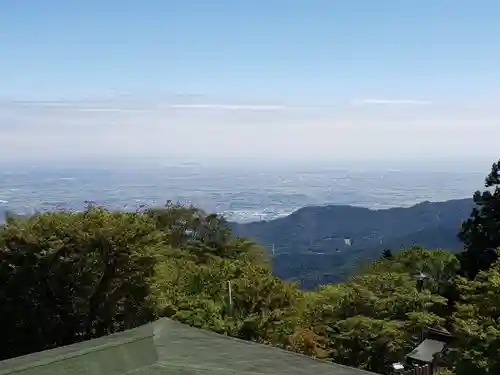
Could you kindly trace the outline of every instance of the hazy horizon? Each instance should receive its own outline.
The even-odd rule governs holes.
[[[500,130],[494,105],[479,104],[384,101],[380,100],[348,101],[322,106],[296,106],[284,104],[262,104],[218,103],[204,97],[195,102],[176,100],[173,96],[165,100],[144,101],[134,98],[124,100],[38,101],[24,102],[3,100],[0,104],[0,156],[4,162],[89,161],[126,159],[204,162],[210,164],[268,164],[285,165],[322,163],[340,168],[367,163],[383,167],[402,167],[406,163],[417,164],[421,167],[451,166],[469,161],[474,167],[495,161],[498,156],[496,146]],[[467,165],[457,166],[468,169]]]

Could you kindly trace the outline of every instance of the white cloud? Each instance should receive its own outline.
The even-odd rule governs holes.
[[[436,158],[462,156],[466,158],[483,157],[491,160],[498,158],[496,141],[500,136],[500,122],[496,104],[466,106],[459,104],[440,104],[423,101],[370,99],[355,102],[362,105],[348,102],[320,107],[279,104],[259,104],[220,102],[204,97],[194,100],[142,100],[128,99],[45,102],[0,102],[0,158],[18,159],[23,158],[75,158],[120,156],[137,157],[172,157],[204,160],[245,158],[269,162],[276,160],[304,160],[391,159],[396,160],[411,158],[432,160]]]
[[[255,105],[245,104],[241,105],[223,104],[173,104],[167,106],[171,108],[188,109],[202,109],[225,110],[237,110],[260,111],[269,111],[284,110],[297,109],[289,106],[279,105]]]
[[[355,103],[366,104],[371,104],[378,105],[376,104],[387,105],[430,105],[434,103],[432,101],[418,100],[411,100],[401,99],[397,100],[385,99],[362,99],[364,100],[355,101]]]
[[[117,108],[74,108],[74,110],[78,112],[99,113],[122,113],[141,112],[148,112],[152,111],[147,109]]]

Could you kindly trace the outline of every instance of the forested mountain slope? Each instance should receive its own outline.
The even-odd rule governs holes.
[[[318,206],[302,208],[288,216],[269,221],[262,221],[243,224],[231,223],[234,235],[248,237],[265,246],[270,250],[274,247],[273,271],[279,276],[288,279],[297,279],[303,281],[303,286],[307,287],[317,284],[342,280],[360,263],[377,258],[384,249],[396,249],[413,245],[421,245],[427,248],[439,248],[456,251],[462,247],[457,235],[461,224],[471,213],[474,203],[472,199],[461,199],[442,202],[423,202],[407,208],[396,208],[376,210],[352,206]]]

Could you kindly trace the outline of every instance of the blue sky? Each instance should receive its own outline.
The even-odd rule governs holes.
[[[436,134],[448,135],[449,151],[455,156],[464,154],[473,133],[473,127],[500,135],[496,112],[500,83],[500,2],[496,0],[422,0],[418,1],[378,0],[280,0],[258,1],[154,0],[134,1],[0,0],[0,100],[0,128],[3,132],[3,150],[12,148],[14,138],[19,145],[27,141],[28,129],[34,146],[42,136],[51,138],[55,148],[60,141],[59,129],[66,129],[73,146],[64,152],[80,149],[83,154],[90,151],[89,140],[83,136],[91,129],[104,131],[111,140],[120,131],[120,136],[131,140],[141,134],[145,142],[153,142],[143,133],[148,125],[174,138],[179,145],[172,153],[178,156],[188,148],[197,149],[188,155],[205,157],[214,147],[202,148],[208,135],[225,131],[231,133],[211,143],[219,146],[221,157],[230,153],[251,157],[252,150],[242,151],[243,135],[256,141],[272,133],[262,155],[270,156],[283,131],[288,133],[287,142],[308,151],[298,156],[333,157],[367,149],[383,158],[418,157],[419,147],[396,148],[412,132],[422,142]],[[72,101],[73,108],[60,109],[32,107],[20,109],[10,104],[12,100]],[[323,136],[327,130],[339,139],[336,153],[332,153]],[[115,141],[102,144],[102,154],[130,144]],[[369,146],[374,138],[358,139],[363,133],[384,136],[380,147]],[[77,108],[99,100],[109,111]],[[489,150],[477,150],[485,159],[492,156]],[[378,108],[360,110],[360,103]],[[140,108],[133,116],[124,112]],[[192,138],[195,133],[201,137],[196,142]],[[449,133],[453,126],[462,130]],[[436,142],[426,153],[438,147]]]

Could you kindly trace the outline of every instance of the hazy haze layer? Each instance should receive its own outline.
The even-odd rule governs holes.
[[[0,101],[0,156],[3,161],[35,161],[128,158],[143,158],[206,161],[223,160],[270,161],[287,163],[308,162],[396,161],[409,160],[428,164],[439,161],[468,160],[483,163],[497,159],[497,143],[500,136],[500,119],[494,103],[435,103],[422,100],[357,99],[320,106],[302,106],[278,103],[222,102],[204,97],[169,96],[161,99],[139,100],[135,98],[41,102]]]

